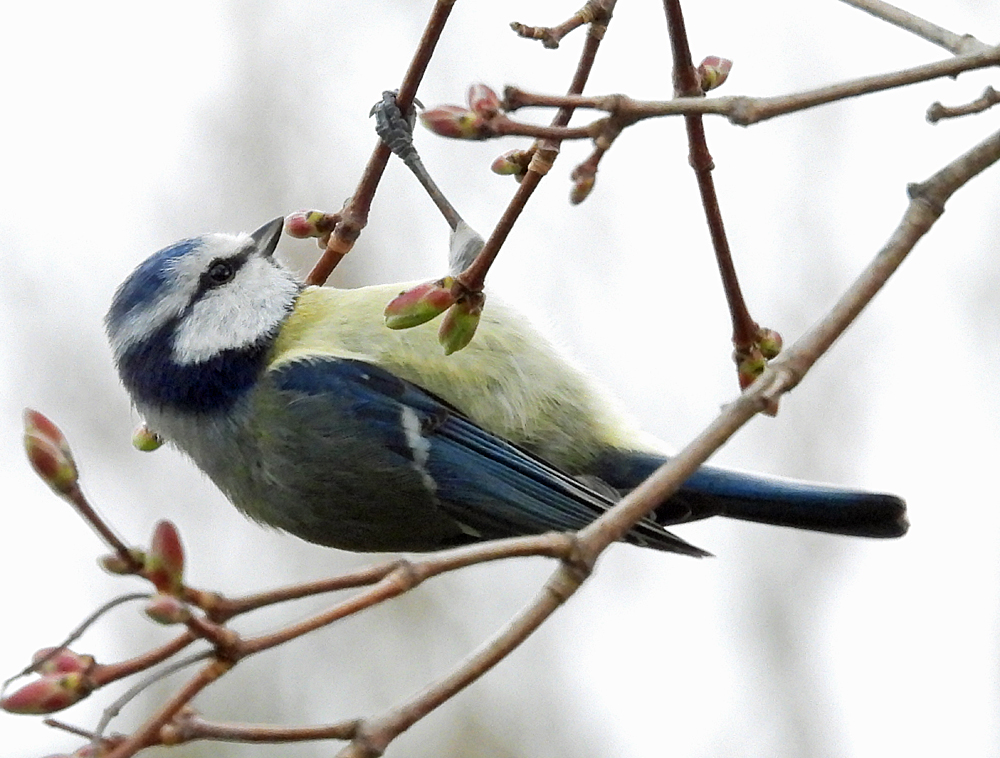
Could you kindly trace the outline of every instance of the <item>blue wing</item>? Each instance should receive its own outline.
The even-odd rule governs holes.
[[[351,460],[351,466],[366,466],[365,460],[376,460],[368,480],[391,467],[418,473],[438,506],[472,539],[486,539],[544,532],[550,530],[575,530],[585,526],[614,504],[606,495],[569,476],[544,461],[490,433],[435,396],[375,366],[354,359],[312,358],[273,367],[267,374],[290,404],[309,410],[301,414],[300,424],[319,424],[314,418],[333,415],[341,428],[348,428],[363,461]],[[648,520],[638,524],[626,538],[630,542],[694,556],[708,555]],[[342,446],[332,449],[328,466],[337,466],[336,456],[345,454]],[[390,484],[378,497],[388,501],[397,495]],[[380,547],[371,549],[416,549],[405,545],[395,548]]]
[[[902,536],[908,529],[905,501],[893,495],[852,490],[768,477],[704,466],[688,479],[679,492],[657,509],[655,516],[658,523],[665,525],[683,523],[716,515],[789,527],[855,536],[890,538]],[[627,491],[636,486],[665,461],[663,457],[633,451],[609,451],[597,466],[594,474],[619,491]]]

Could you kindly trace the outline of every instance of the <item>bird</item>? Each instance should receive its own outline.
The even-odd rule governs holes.
[[[407,285],[393,284],[344,289],[306,285],[274,256],[284,225],[280,216],[251,233],[211,233],[182,240],[149,256],[117,288],[104,323],[119,377],[147,428],[188,456],[239,510],[253,520],[318,544],[355,552],[426,552],[505,537],[582,529],[670,458],[663,444],[638,428],[609,396],[538,332],[522,314],[490,295],[473,341],[463,350],[445,356],[431,324],[395,331],[384,326],[384,306]],[[710,555],[666,529],[713,515],[836,534],[886,538],[902,536],[908,528],[905,502],[897,496],[780,479],[704,465],[624,537],[625,543],[692,556]]]

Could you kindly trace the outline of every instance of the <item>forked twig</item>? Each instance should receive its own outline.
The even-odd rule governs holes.
[[[338,758],[377,758],[392,740],[421,717],[484,674],[518,646],[580,586],[597,557],[610,544],[620,539],[632,526],[680,488],[684,481],[753,416],[766,409],[799,383],[808,371],[857,317],[945,209],[945,203],[957,189],[1000,159],[1000,132],[996,133],[921,183],[908,188],[911,199],[903,217],[890,239],[832,308],[817,324],[770,364],[761,376],[678,454],[601,517],[579,532],[572,560],[563,560],[540,594],[494,636],[446,675],[384,714],[361,723],[358,736],[338,754]]]

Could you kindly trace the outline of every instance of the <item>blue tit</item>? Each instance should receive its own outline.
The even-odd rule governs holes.
[[[189,456],[245,515],[315,543],[355,551],[425,551],[490,539],[583,527],[667,459],[661,443],[635,428],[582,372],[569,363],[516,311],[491,297],[472,344],[447,357],[438,346],[434,324],[394,332],[383,325],[383,308],[405,285],[383,285],[348,290],[305,286],[273,256],[284,224],[280,217],[250,234],[210,234],[185,240],[157,252],[140,265],[117,290],[105,322],[120,378],[148,427]],[[895,538],[906,531],[905,505],[898,497],[785,481],[703,466],[679,491],[625,537],[629,543],[696,556],[706,555],[663,527],[716,515],[848,535]]]

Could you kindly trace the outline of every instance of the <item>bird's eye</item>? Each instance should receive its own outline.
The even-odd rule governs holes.
[[[210,267],[207,272],[207,278],[210,284],[214,286],[219,286],[231,281],[235,273],[235,269],[229,262],[223,261],[215,261]]]

